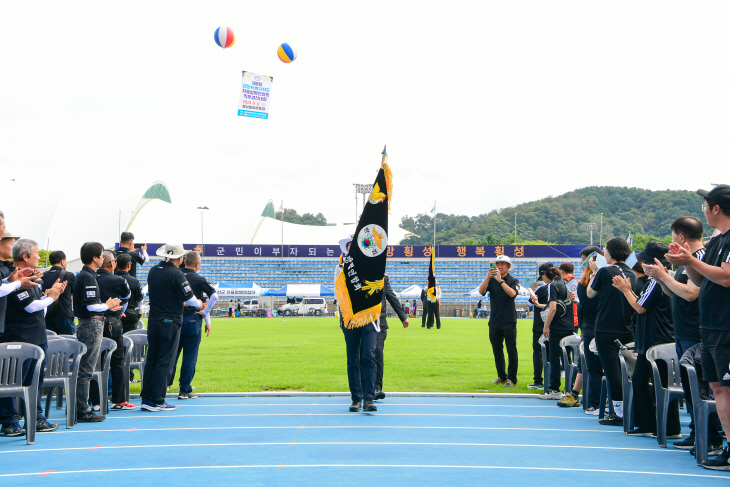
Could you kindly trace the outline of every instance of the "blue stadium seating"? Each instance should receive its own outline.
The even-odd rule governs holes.
[[[291,259],[287,260],[263,259],[227,259],[205,258],[201,264],[200,274],[206,277],[211,283],[228,282],[255,282],[262,287],[276,289],[288,284],[321,284],[334,290],[334,272],[337,260],[333,259]],[[465,295],[481,283],[489,268],[489,260],[467,260],[443,259],[436,261],[436,277],[442,290],[442,302],[447,303],[465,302]],[[388,259],[387,270],[392,288],[397,292],[414,284],[425,287],[428,274],[429,260]],[[527,286],[536,278],[538,263],[533,260],[515,260],[515,267],[511,274]],[[151,265],[137,266],[138,279],[145,285],[147,273]],[[579,279],[582,270],[578,260],[570,260],[576,267],[575,275]],[[518,302],[526,302],[527,298],[518,298]]]

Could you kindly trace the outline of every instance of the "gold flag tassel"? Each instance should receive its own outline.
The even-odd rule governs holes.
[[[384,175],[386,183],[386,189],[388,204],[388,211],[390,214],[391,206],[391,202],[393,187],[393,177],[392,172],[387,162],[388,157],[384,146],[384,150],[382,154],[382,159],[381,166],[384,171]]]
[[[336,297],[342,314],[344,327],[350,329],[362,327],[377,321],[381,314],[381,303],[361,311],[353,316],[353,314],[351,302],[347,290],[345,272],[341,272],[337,279],[335,289]],[[377,285],[380,281],[373,283],[368,283]],[[365,290],[365,286],[361,289]]]

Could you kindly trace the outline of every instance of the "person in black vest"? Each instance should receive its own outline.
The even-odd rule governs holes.
[[[634,338],[631,328],[634,311],[624,297],[622,292],[613,286],[613,277],[618,276],[628,278],[633,290],[636,280],[636,274],[624,263],[632,252],[627,242],[622,237],[613,237],[607,241],[604,250],[604,257],[608,265],[599,269],[596,261],[591,260],[589,264],[595,273],[590,282],[586,292],[587,297],[591,299],[598,298],[598,308],[595,326],[595,343],[608,385],[611,400],[613,401],[614,413],[598,422],[603,425],[623,426],[623,386],[617,347],[614,341],[618,340],[623,344],[630,343]]]
[[[428,312],[428,316],[426,320],[426,325],[427,329],[431,329],[434,325],[434,320],[435,322],[437,330],[441,328],[440,313],[440,307],[441,291],[440,286],[436,285],[435,292],[436,301],[430,301],[427,297],[429,311]]]
[[[66,271],[67,262],[65,253],[61,251],[52,251],[49,256],[49,260],[52,267],[43,274],[43,289],[49,289],[57,280],[67,283],[65,290],[57,301],[47,309],[45,320],[47,329],[51,330],[58,334],[71,335],[75,335],[76,329],[73,312],[73,287],[75,276],[73,273]]]
[[[544,389],[543,376],[543,367],[542,348],[540,343],[540,339],[543,335],[544,321],[540,312],[547,306],[548,289],[542,280],[546,270],[553,266],[551,263],[543,263],[538,269],[538,278],[543,284],[538,287],[531,296],[531,301],[534,306],[534,311],[532,331],[533,335],[532,345],[533,351],[533,383],[527,386],[529,390]],[[549,347],[546,345],[546,354],[549,358]]]
[[[123,232],[120,237],[120,245],[116,252],[118,255],[125,253],[131,257],[131,266],[128,272],[132,277],[136,277],[136,269],[137,263],[141,265],[147,262],[149,259],[147,252],[147,244],[143,244],[139,249],[134,249],[134,235],[130,232]]]
[[[673,343],[673,327],[670,296],[666,294],[655,279],[648,277],[645,285],[638,298],[632,288],[629,280],[620,276],[615,276],[613,285],[624,294],[625,299],[637,313],[635,336],[635,350],[638,355],[632,379],[633,405],[635,429],[626,434],[633,436],[650,436],[657,433],[656,409],[650,384],[652,380],[652,368],[646,356],[648,349],[658,344]],[[652,240],[638,256],[639,262],[654,263],[655,259],[666,268],[671,266],[664,256],[669,250],[665,244]],[[672,401],[669,406],[667,420],[667,438],[681,438],[681,429],[679,417],[678,401]],[[667,387],[668,375],[666,364],[657,362],[662,386]]]
[[[550,373],[548,391],[538,397],[542,399],[553,399],[558,400],[562,397],[560,391],[561,375],[561,364],[563,356],[560,341],[565,338],[574,334],[574,328],[572,308],[572,302],[569,301],[567,288],[561,276],[560,268],[550,267],[543,274],[544,281],[547,285],[548,297],[547,295],[548,308],[543,327],[543,335],[549,339]],[[565,392],[571,392],[571,384],[565,383]]]
[[[391,287],[389,281],[389,277],[385,274],[384,279],[383,299],[381,306],[380,327],[380,331],[377,335],[375,352],[376,366],[375,392],[374,399],[379,400],[385,398],[385,393],[382,392],[384,365],[384,344],[387,337],[388,324],[387,321],[387,303],[389,303],[402,323],[404,328],[409,327],[409,320],[401,305]]]
[[[422,327],[426,327],[427,318],[429,314],[430,308],[430,302],[427,296],[427,290],[423,289],[421,293],[422,311]]]
[[[123,327],[121,317],[128,307],[128,302],[131,297],[131,291],[127,282],[124,278],[113,274],[116,268],[116,262],[115,254],[105,250],[103,254],[104,260],[101,268],[97,270],[97,280],[100,291],[100,300],[105,301],[111,298],[116,298],[120,300],[122,308],[116,311],[107,310],[103,313],[105,320],[103,336],[114,340],[117,346],[111,357],[110,366],[110,372],[112,380],[112,410],[130,410],[136,407],[128,402],[126,391],[126,383],[127,379],[124,375],[124,367],[125,351],[123,339]],[[95,394],[90,394],[92,404],[100,404],[100,400],[107,400],[106,397],[98,398],[97,388],[92,388]]]
[[[121,310],[122,306],[119,298],[108,298],[104,304],[101,300],[101,293],[97,282],[96,271],[104,263],[103,246],[97,242],[87,242],[80,248],[80,258],[84,265],[74,281],[73,300],[74,314],[78,318],[77,339],[86,345],[88,351],[81,357],[78,375],[76,396],[77,422],[99,422],[104,420],[106,416],[95,414],[89,405],[90,382],[99,358],[105,320],[103,312]]]
[[[7,295],[18,289],[27,289],[38,286],[33,269],[26,269],[18,270],[12,264],[12,247],[16,241],[21,236],[14,235],[5,229],[4,224],[4,219],[0,210],[0,228],[3,232],[0,242],[0,279],[2,279],[0,286],[0,339],[2,339],[4,327],[5,311],[7,303]]]
[[[131,295],[128,301],[128,305],[122,317],[123,333],[137,329],[141,316],[140,309],[143,303],[144,298],[139,280],[129,274],[129,270],[131,267],[131,257],[127,254],[117,254],[116,259],[116,269],[114,274],[123,278],[127,283],[130,289]]]
[[[674,330],[674,339],[678,358],[682,357],[686,351],[701,342],[700,327],[700,312],[698,302],[699,288],[688,277],[687,271],[680,264],[672,278],[661,263],[645,263],[643,267],[648,276],[657,280],[666,294],[671,295]],[[702,260],[705,253],[705,248],[702,242],[703,230],[702,222],[698,219],[693,217],[679,217],[671,226],[673,243],[688,247],[693,257]],[[690,415],[690,433],[687,438],[673,443],[673,448],[691,450],[695,445],[695,434],[694,413],[688,379],[682,378],[682,384],[687,405],[687,411]],[[712,450],[722,449],[722,437],[719,433],[717,415],[713,413],[710,420],[709,435],[711,439]],[[682,374],[686,375],[685,370],[681,369]]]
[[[174,410],[175,406],[166,403],[165,396],[173,360],[177,351],[185,303],[195,308],[203,308],[202,303],[195,296],[185,274],[178,268],[186,252],[181,244],[165,244],[156,253],[166,259],[150,269],[147,279],[150,308],[148,322],[148,344],[141,396],[142,402],[141,409],[147,411],[159,411]]]
[[[58,299],[67,284],[58,282],[43,293],[38,286],[27,289],[17,289],[8,295],[5,317],[5,328],[2,343],[15,342],[30,343],[43,349],[44,354],[47,352],[47,340],[44,316],[46,308]],[[28,239],[20,239],[13,246],[12,254],[15,267],[19,269],[37,269],[39,258],[39,249],[37,243]],[[0,421],[2,425],[2,436],[20,436],[26,432],[19,425],[18,412],[15,398],[0,398]],[[42,395],[42,385],[46,363],[45,355],[40,369],[36,410],[34,416],[30,411],[33,406],[26,405],[26,421],[36,421],[36,432],[50,432],[58,428],[57,424],[49,423],[43,415],[41,403]],[[35,359],[23,363],[23,381],[27,386],[36,365]]]
[[[498,377],[492,384],[503,383],[505,387],[513,387],[517,382],[518,358],[516,343],[517,330],[516,326],[517,318],[515,303],[519,281],[508,273],[514,266],[506,255],[497,256],[495,267],[491,268],[479,288],[479,292],[483,297],[489,291],[491,309],[489,323],[489,338],[492,346]],[[505,364],[503,342],[506,346],[509,362],[507,371],[505,371]]]
[[[171,374],[168,385],[173,386],[177,363],[182,352],[183,358],[180,372],[178,400],[199,398],[194,392],[191,383],[194,377],[202,334],[201,330],[203,319],[208,317],[218,298],[215,288],[208,282],[206,278],[197,273],[201,264],[201,256],[196,252],[188,252],[184,259],[185,266],[182,270],[190,285],[195,296],[203,303],[208,303],[203,311],[186,305],[184,309],[181,331],[177,352],[172,363]],[[210,336],[211,326],[208,318],[205,325],[206,336]]]

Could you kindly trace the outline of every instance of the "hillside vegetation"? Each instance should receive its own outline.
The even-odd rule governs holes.
[[[595,224],[592,241],[598,244],[601,224],[601,213],[603,213],[603,242],[613,236],[627,237],[631,233],[635,248],[641,248],[652,239],[670,242],[671,224],[679,216],[695,216],[704,223],[706,237],[711,234],[701,210],[703,199],[694,192],[669,190],[659,191],[622,187],[587,187],[560,195],[494,211],[476,216],[436,214],[436,244],[461,245],[497,245],[513,243],[515,238],[514,220],[517,212],[517,242],[525,244],[551,243],[556,244],[590,244],[590,232],[587,224]],[[419,214],[413,217],[403,216],[400,227],[419,235],[406,240],[410,244],[427,244],[433,241],[433,218],[426,214]]]

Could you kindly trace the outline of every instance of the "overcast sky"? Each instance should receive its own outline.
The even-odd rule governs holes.
[[[0,208],[15,209],[8,226],[20,229],[56,209],[48,201],[63,192],[87,205],[109,209],[109,219],[118,220],[120,188],[129,187],[131,206],[148,184],[158,179],[168,184],[174,201],[191,206],[230,207],[232,222],[236,211],[259,215],[269,198],[302,212],[322,213],[332,222],[352,221],[355,208],[352,183],[372,183],[385,143],[394,175],[393,218],[429,211],[435,199],[438,212],[473,215],[591,185],[623,185],[657,189],[695,189],[730,180],[727,175],[730,125],[730,29],[730,3],[658,1],[594,2],[578,1],[370,2],[226,1],[204,2],[42,2],[5,0],[0,3]],[[237,117],[237,105],[243,69],[274,77],[269,120]],[[224,51],[213,42],[213,33],[220,24],[230,26],[236,34],[235,45]],[[296,61],[285,65],[276,56],[277,45],[286,41],[299,52]],[[23,222],[18,220],[17,195],[23,195]]]

